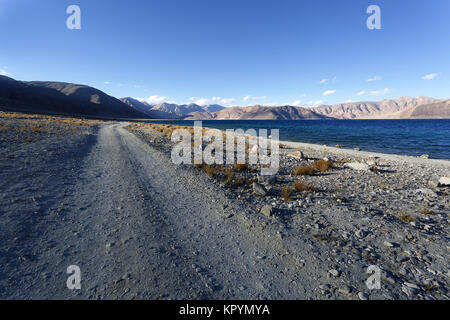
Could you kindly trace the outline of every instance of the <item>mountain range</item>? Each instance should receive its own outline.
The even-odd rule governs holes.
[[[204,106],[193,104],[182,105],[163,103],[153,105],[131,98],[122,98],[121,100],[137,110],[141,111],[154,118],[196,120],[299,120],[306,119],[310,120],[325,119],[391,119],[414,118],[450,118],[450,111],[449,100],[442,100],[425,97],[401,97],[394,99],[390,99],[374,102],[354,102],[337,104],[329,106],[325,105],[317,107],[279,106],[265,106],[259,105],[243,107],[230,107],[226,108],[218,105]]]
[[[282,106],[265,106],[259,105],[244,107],[225,107],[215,104],[203,106],[194,103],[188,104],[161,103],[153,105],[139,99],[127,97],[119,100],[97,89],[84,85],[61,82],[27,81],[18,81],[5,76],[0,76],[0,108],[4,110],[26,112],[98,117],[102,118],[145,119],[153,118],[158,119],[215,120],[244,120],[269,119],[273,120],[332,119],[396,119],[419,118],[450,118],[450,100],[442,100],[425,97],[403,97],[373,102],[368,101],[343,103],[334,105],[314,107],[302,107],[286,105]]]
[[[201,106],[193,103],[180,105],[167,103],[161,103],[156,105],[152,105],[144,101],[129,97],[119,99],[122,101],[122,102],[139,111],[144,113],[149,116],[153,118],[172,119],[183,119],[190,114],[195,113],[202,113],[217,112],[225,109],[225,107],[215,104],[205,106]]]
[[[99,90],[88,86],[61,82],[52,82],[34,81],[28,82],[15,80],[5,76],[0,76],[0,108],[4,110],[13,111],[64,115],[85,116],[104,118],[149,118],[146,114],[134,109],[115,98],[110,96]]]

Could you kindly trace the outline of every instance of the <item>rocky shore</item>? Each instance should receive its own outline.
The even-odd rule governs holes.
[[[307,268],[318,268],[326,277],[317,289],[325,298],[344,298],[365,299],[369,297],[385,299],[448,299],[449,277],[449,235],[450,191],[449,185],[450,161],[365,152],[361,151],[284,141],[280,143],[280,168],[278,173],[271,177],[259,176],[259,166],[198,166],[183,165],[186,170],[202,171],[232,199],[245,203],[256,220],[263,216],[263,226],[274,226],[279,229],[276,234],[294,251],[305,243],[297,244],[297,239],[307,235],[311,241],[307,244],[316,250],[317,256],[303,257],[299,261]],[[157,132],[154,127],[136,125],[128,127],[153,147],[165,152],[169,158],[172,145],[169,138],[171,131]],[[370,266],[378,266],[382,271],[382,290],[368,290],[364,283],[365,276],[364,271]],[[315,167],[318,159],[332,163],[331,167],[322,172],[318,169],[304,175],[294,173],[297,167]]]

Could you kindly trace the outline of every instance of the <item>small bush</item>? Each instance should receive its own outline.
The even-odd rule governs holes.
[[[226,169],[225,170],[224,174],[225,182],[224,180],[225,185],[227,185],[231,184],[232,181],[234,177],[234,173],[232,169],[228,168]]]
[[[315,191],[315,186],[310,184],[305,183],[300,180],[299,180],[295,182],[293,186],[297,191],[302,192],[304,191],[313,192]]]
[[[172,129],[167,129],[169,128],[163,130],[163,134],[167,135],[170,139],[171,136],[173,131]]]
[[[205,165],[201,168],[211,177],[212,177],[216,175],[216,169],[213,168],[213,167],[209,165]]]
[[[291,200],[290,196],[291,196],[294,191],[295,190],[291,187],[289,186],[285,186],[281,188],[281,195],[283,200],[286,201],[287,201]]]
[[[312,167],[308,165],[301,165],[303,166],[299,166],[294,169],[293,174],[296,176],[302,175],[303,176],[310,176],[314,175],[315,171],[316,170]]]
[[[333,162],[329,160],[318,160],[313,163],[313,167],[317,170],[321,172],[325,172],[331,168],[332,168]]]
[[[427,215],[434,215],[434,212],[432,210],[421,208],[420,211],[422,214]]]
[[[415,218],[407,214],[403,211],[399,211],[398,214],[399,219],[403,222],[406,222],[407,223],[415,221]]]
[[[234,164],[233,167],[235,170],[240,171],[244,171],[248,169],[248,164],[244,163],[245,164]]]
[[[242,186],[246,184],[246,180],[243,176],[239,176],[233,181],[232,186],[234,187],[238,187]]]

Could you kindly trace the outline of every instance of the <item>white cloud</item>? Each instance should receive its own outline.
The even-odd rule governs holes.
[[[426,75],[421,78],[424,80],[431,80],[437,77],[440,74],[435,73],[431,73],[431,74]]]
[[[323,95],[326,96],[333,94],[337,93],[336,92],[336,90],[328,90],[324,92]]]
[[[164,96],[162,96],[154,95],[147,98],[133,98],[139,101],[144,102],[151,104],[158,104],[163,102],[168,98]]]
[[[9,68],[5,66],[5,67],[2,68],[4,69],[0,69],[0,75],[2,76],[6,76],[10,74],[6,71],[7,69]]]
[[[389,88],[386,88],[382,90],[366,91],[361,91],[356,94],[357,96],[368,95],[374,96],[375,95],[382,95],[387,94],[391,91],[390,90]]]
[[[111,82],[107,81],[105,81],[104,84],[107,85],[111,84]]]
[[[348,100],[344,102],[346,103],[350,103],[354,101],[351,99]]]
[[[379,76],[375,75],[375,76],[366,80],[368,82],[379,81],[383,79]]]
[[[316,107],[322,105],[326,103],[327,102],[323,100],[311,101],[313,100],[309,101],[306,103],[309,107],[310,106]]]
[[[243,102],[247,102],[251,100],[264,100],[268,98],[265,96],[256,96],[248,95],[243,98]]]
[[[295,100],[297,101],[290,102],[286,102],[283,104],[281,105],[285,106],[283,105],[294,106],[301,106],[302,102],[301,100]]]
[[[320,84],[324,84],[325,85],[330,83],[331,82],[335,83],[334,82],[336,81],[337,77],[336,76],[332,77],[330,80],[330,78],[326,78],[319,81]]]
[[[196,104],[203,106],[206,105],[214,103],[225,105],[229,105],[235,102],[237,100],[233,98],[223,98],[219,97],[205,98],[191,97],[189,100]]]

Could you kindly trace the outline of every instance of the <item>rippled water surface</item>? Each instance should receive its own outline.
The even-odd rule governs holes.
[[[213,120],[203,121],[203,126],[222,129],[235,128],[247,129],[251,128],[280,129],[280,140],[333,145],[340,144],[347,148],[354,148],[358,147],[365,151],[417,156],[428,154],[431,158],[442,159],[450,159],[450,119],[428,119],[400,120]],[[182,125],[193,125],[193,121],[186,121],[160,121],[166,123],[176,123]]]

